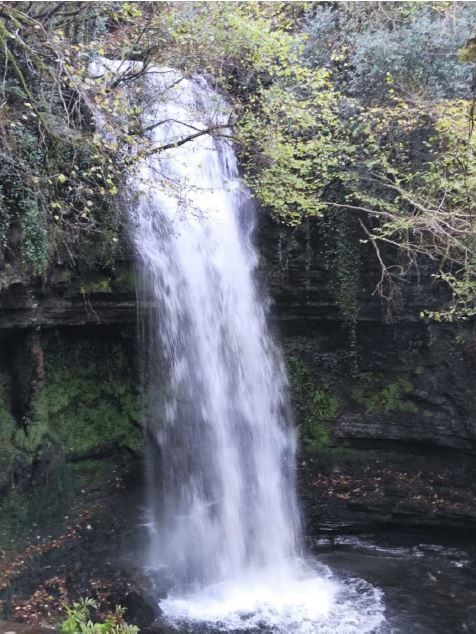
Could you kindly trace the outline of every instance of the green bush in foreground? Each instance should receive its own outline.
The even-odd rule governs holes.
[[[96,603],[92,598],[86,598],[79,601],[70,606],[65,606],[67,613],[67,619],[60,624],[60,631],[64,634],[137,634],[140,630],[135,626],[129,625],[125,622],[124,617],[125,609],[120,606],[116,606],[115,612],[109,615],[103,623],[94,623],[90,618],[90,609],[98,607]]]

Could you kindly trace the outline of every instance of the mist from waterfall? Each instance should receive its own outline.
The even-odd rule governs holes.
[[[153,69],[143,82],[146,102],[143,124],[149,130],[151,149],[170,148],[140,160],[130,180],[136,201],[131,206],[131,224],[136,253],[140,335],[147,424],[147,524],[151,535],[146,557],[147,567],[169,578],[172,588],[159,605],[172,625],[193,622],[217,623],[221,629],[248,629],[264,625],[276,632],[314,632],[319,623],[332,631],[369,632],[383,620],[379,592],[360,580],[360,586],[339,584],[325,566],[310,565],[303,559],[301,532],[294,478],[296,441],[288,401],[286,376],[280,354],[268,330],[266,303],[258,291],[255,274],[258,261],[253,239],[257,211],[240,179],[228,124],[230,112],[225,100],[201,78],[187,79],[171,69]],[[200,134],[206,128],[214,128],[217,134]]]

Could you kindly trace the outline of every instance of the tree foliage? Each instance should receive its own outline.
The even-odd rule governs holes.
[[[470,2],[357,2],[341,2],[338,7],[325,3],[315,3],[306,20],[305,31],[308,35],[306,46],[306,56],[314,66],[332,68],[344,92],[366,102],[380,103],[387,98],[391,89],[408,98],[421,97],[435,100],[444,98],[471,97],[471,68],[460,63],[459,52],[472,34],[475,12]]]
[[[380,294],[389,299],[411,268],[429,267],[435,279],[442,281],[450,288],[453,298],[447,307],[427,315],[437,319],[467,318],[475,313],[476,235],[473,222],[474,211],[475,171],[473,124],[474,104],[471,57],[463,47],[471,34],[476,9],[469,3],[345,3],[333,8],[321,5],[310,11],[305,28],[309,35],[304,56],[314,65],[324,65],[332,71],[334,87],[338,88],[351,114],[340,121],[353,145],[352,161],[340,176],[341,186],[338,199],[327,200],[330,206],[354,211],[364,234],[364,240],[371,243],[381,266],[381,277],[377,287]],[[398,262],[385,256],[389,252],[399,254]]]
[[[98,241],[106,250],[113,251],[117,220],[112,211],[119,169],[110,150],[95,132],[88,84],[87,65],[96,48],[92,42],[84,43],[84,31],[95,12],[83,4],[68,11],[62,3],[39,3],[25,12],[23,3],[3,3],[0,12],[0,58],[2,69],[0,124],[0,171],[3,176],[0,187],[0,237],[4,251],[0,259],[13,276],[18,275],[18,253],[29,271],[34,274],[44,274],[51,260],[60,263],[68,259],[74,264],[78,258],[87,258]],[[70,22],[80,14],[82,20]]]
[[[474,68],[470,28],[475,9],[470,3],[421,3],[219,2],[169,3],[3,2],[0,11],[0,52],[2,68],[0,119],[0,260],[14,275],[19,255],[29,273],[45,273],[50,263],[113,262],[121,241],[122,222],[116,197],[133,160],[150,151],[168,151],[169,147],[151,148],[141,118],[143,99],[140,78],[157,66],[177,67],[186,77],[198,73],[207,76],[232,104],[234,133],[245,177],[259,203],[279,222],[295,226],[310,217],[331,217],[336,224],[351,214],[357,240],[370,243],[383,273],[376,290],[388,300],[412,267],[430,267],[434,276],[452,290],[453,301],[432,317],[452,319],[471,316],[474,311],[475,274],[473,100],[471,78]],[[113,72],[92,78],[89,64],[99,56],[122,61]],[[229,134],[229,130],[212,129],[211,134]]]

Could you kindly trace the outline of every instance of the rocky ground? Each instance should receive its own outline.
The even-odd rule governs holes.
[[[474,469],[469,463],[455,463],[455,457],[429,456],[413,456],[409,459],[393,452],[353,451],[336,452],[331,456],[315,456],[301,460],[299,469],[303,506],[306,510],[309,532],[335,531],[340,532],[347,531],[358,532],[386,527],[402,527],[427,530],[437,529],[471,531],[476,527],[476,481]]]
[[[54,630],[53,628],[33,627],[29,625],[13,622],[0,621],[0,634],[50,634]]]
[[[120,474],[114,470],[101,482],[84,485],[62,522],[44,532],[40,526],[15,553],[3,551],[0,561],[0,616],[14,624],[0,622],[0,634],[11,632],[38,634],[56,626],[65,615],[64,605],[85,597],[93,597],[99,604],[93,618],[101,619],[119,603],[127,609],[126,617],[147,632],[160,612],[151,596],[158,591],[144,576],[140,565],[141,545],[146,540],[140,525],[142,490],[141,464],[137,464]],[[418,470],[389,453],[384,461],[381,452],[362,451],[358,462],[353,454],[303,458],[299,464],[299,488],[306,521],[306,533],[311,536],[372,532],[400,527],[410,531],[423,531],[427,537],[437,530],[461,531],[474,529],[476,522],[476,481],[451,480],[445,469],[445,458],[427,458]]]
[[[44,628],[57,626],[65,616],[65,605],[86,597],[93,597],[99,605],[92,616],[99,621],[119,604],[126,608],[126,619],[144,628],[154,620],[155,614],[152,606],[146,600],[147,593],[141,571],[131,560],[130,553],[137,555],[137,538],[141,536],[137,528],[140,498],[136,476],[129,472],[126,479],[111,472],[111,477],[103,482],[100,488],[95,483],[82,489],[81,494],[69,510],[63,522],[43,533],[41,527],[37,527],[38,534],[14,554],[3,553],[0,563],[0,617],[31,627],[17,631],[39,633]]]

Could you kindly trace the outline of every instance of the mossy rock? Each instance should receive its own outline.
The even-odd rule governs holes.
[[[100,277],[89,279],[82,279],[80,283],[80,291],[82,295],[99,294],[110,294],[113,292],[111,286],[111,277]]]
[[[135,279],[133,270],[129,267],[118,270],[111,281],[111,286],[114,292],[125,293],[131,293],[135,292]]]
[[[309,367],[299,357],[289,357],[288,362],[288,369],[290,377],[291,391],[295,405],[301,415],[302,422],[299,426],[301,438],[306,449],[310,451],[321,451],[330,448],[332,441],[332,427],[342,408],[342,402],[329,386],[323,386],[317,381]]]
[[[357,403],[365,408],[366,413],[377,413],[386,414],[394,412],[417,412],[417,407],[409,398],[413,390],[413,386],[409,379],[405,377],[398,377],[394,380],[383,384],[379,377],[369,373],[360,376],[359,381],[352,391],[352,397]]]
[[[56,520],[61,523],[81,483],[99,484],[105,482],[115,460],[128,465],[131,457],[140,452],[142,446],[140,393],[137,388],[137,372],[131,361],[133,355],[128,342],[106,337],[92,339],[51,337],[45,348],[46,381],[37,394],[31,417],[21,426],[16,423],[10,411],[9,382],[7,373],[0,368],[0,549],[13,550],[18,546],[20,526],[25,534],[37,524],[45,526]],[[101,460],[94,461],[85,458],[97,455],[103,456]]]
[[[105,338],[94,341],[78,341],[46,354],[46,381],[38,393],[30,419],[22,426],[15,425],[6,401],[4,387],[0,381],[0,466],[2,475],[8,478],[17,461],[22,469],[28,462],[32,463],[50,447],[54,447],[57,454],[76,457],[107,448],[121,448],[138,453],[142,446],[140,397],[136,383],[136,373],[122,344]]]
[[[327,448],[331,445],[332,437],[332,426],[340,412],[341,408],[341,403],[337,397],[324,388],[321,387],[314,390],[311,397],[310,410],[302,426],[303,434],[303,440],[309,450],[316,451]]]
[[[80,342],[69,352],[47,357],[46,370],[47,380],[37,398],[34,414],[26,427],[26,433],[16,432],[15,443],[25,451],[34,452],[43,444],[52,442],[59,445],[67,455],[87,453],[99,448],[114,445],[137,452],[141,446],[141,411],[139,394],[135,382],[134,372],[121,345],[108,340],[93,342]]]
[[[10,479],[12,470],[15,460],[16,450],[12,442],[12,438],[15,431],[15,423],[7,399],[6,378],[0,373],[0,490],[7,485]]]

